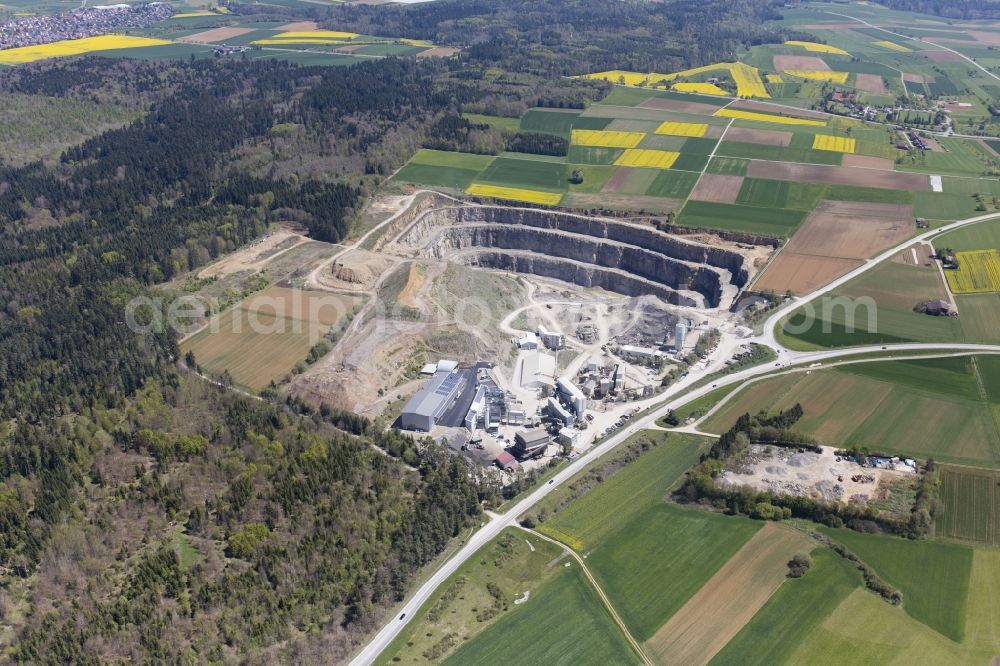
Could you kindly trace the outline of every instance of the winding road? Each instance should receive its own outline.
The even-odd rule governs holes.
[[[872,353],[922,351],[1000,353],[1000,345],[946,343],[942,344],[916,343],[873,345],[843,349],[815,351],[798,351],[785,348],[776,339],[774,329],[781,320],[803,304],[830,292],[894,256],[909,246],[961,227],[1000,218],[1000,212],[964,219],[917,235],[884,252],[829,284],[802,297],[788,300],[767,319],[761,334],[743,341],[766,345],[778,351],[777,362],[750,367],[722,377],[716,381],[691,389],[710,371],[692,372],[658,396],[659,406],[621,429],[555,474],[548,482],[532,491],[502,515],[492,514],[489,521],[469,538],[465,545],[413,592],[398,612],[351,661],[352,666],[368,666],[403,632],[409,622],[442,584],[482,547],[508,527],[516,525],[519,518],[562,484],[636,433],[652,426],[665,414],[722,387],[735,386],[774,372],[776,367],[803,366]],[[716,353],[731,351],[732,347],[720,343]]]

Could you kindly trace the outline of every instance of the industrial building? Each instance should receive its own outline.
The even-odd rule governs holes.
[[[571,426],[575,424],[575,418],[571,412],[562,406],[554,396],[547,399],[546,410],[549,415],[560,422],[565,426]]]
[[[518,381],[521,387],[531,389],[539,389],[543,387],[553,388],[556,363],[554,356],[534,349],[523,353],[521,358],[520,373]]]
[[[487,386],[480,384],[477,388],[476,394],[470,407],[465,417],[464,422],[467,429],[474,430],[487,409]]]
[[[523,460],[529,458],[533,458],[543,454],[550,443],[550,439],[548,433],[542,428],[533,428],[535,429],[519,430],[515,435],[514,446],[512,452],[518,459]]]
[[[451,361],[440,361],[437,366],[437,370],[425,387],[416,393],[404,406],[399,422],[401,429],[429,432],[456,399],[465,385],[465,378],[461,373],[455,372],[458,363]]]
[[[517,345],[520,350],[538,350],[539,342],[538,338],[534,332],[527,332],[525,335],[517,339]]]
[[[546,347],[552,350],[557,350],[562,349],[565,345],[564,334],[550,331],[540,324],[536,331],[538,337],[544,345]]]
[[[577,418],[582,418],[586,409],[586,398],[582,391],[568,379],[564,378],[559,378],[556,382],[556,391],[561,400]]]
[[[623,356],[627,358],[635,359],[644,361],[657,360],[663,356],[660,350],[652,348],[626,344],[620,346],[619,353]]]
[[[675,350],[678,355],[682,353],[686,339],[687,331],[687,326],[684,324],[679,322],[675,325],[674,336],[674,346]]]

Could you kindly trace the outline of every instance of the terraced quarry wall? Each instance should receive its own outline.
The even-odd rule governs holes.
[[[441,259],[452,259],[466,264],[545,276],[589,287],[598,287],[631,296],[653,294],[673,304],[715,307],[727,307],[750,278],[746,260],[738,251],[683,240],[652,228],[610,219],[532,209],[491,206],[446,206],[427,211],[400,234],[395,244]]]

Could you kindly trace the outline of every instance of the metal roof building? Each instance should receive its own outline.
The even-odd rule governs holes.
[[[400,427],[407,430],[430,431],[456,398],[463,387],[465,379],[462,374],[440,370],[430,379],[426,386],[415,394],[404,406],[400,419]]]

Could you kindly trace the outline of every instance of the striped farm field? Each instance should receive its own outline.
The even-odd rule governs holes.
[[[786,42],[783,44],[790,46],[799,46],[811,52],[835,54],[840,55],[849,55],[849,53],[839,48],[824,44],[814,42],[791,40]]]
[[[709,128],[707,124],[666,121],[659,125],[655,130],[655,134],[688,137],[703,137]]]
[[[722,108],[714,114],[717,117],[781,124],[793,125],[816,126],[820,127],[827,126],[825,121],[776,115],[764,113],[727,108]]]
[[[821,70],[790,70],[783,70],[787,74],[797,77],[812,80],[830,82],[841,84],[845,84],[849,76],[849,72],[841,72]]]
[[[723,96],[727,94],[726,91],[711,83],[684,82],[671,85],[671,89],[683,92],[716,95]]]
[[[617,148],[634,148],[645,138],[645,133],[641,132],[575,129],[571,130],[571,143],[575,145]]]
[[[981,293],[996,292],[1000,291],[1000,254],[996,249],[987,250],[960,251],[956,253],[959,266],[957,270],[946,270],[947,283],[951,291],[956,294]]]
[[[896,43],[889,41],[883,40],[873,42],[874,45],[882,47],[891,50],[899,52],[910,52],[913,50],[906,47]]]
[[[784,82],[784,80],[780,74],[767,74],[766,77],[768,83],[779,84]]]
[[[81,55],[91,52],[160,46],[173,44],[168,40],[116,35],[106,35],[74,40],[66,40],[45,44],[9,49],[0,51],[0,64],[14,65],[32,62],[46,59]]]
[[[617,166],[640,167],[662,169],[669,169],[676,161],[681,154],[673,151],[667,151],[643,149],[628,149],[613,163]]]
[[[527,189],[474,183],[466,189],[466,194],[470,195],[546,205],[557,205],[562,198],[561,194],[540,191]]]
[[[751,67],[742,63],[735,63],[731,66],[730,71],[737,86],[737,94],[741,97],[771,98],[765,87],[757,68]]]
[[[995,547],[1000,546],[1000,471],[961,467],[942,466],[940,498],[935,516],[935,535],[977,545]]]
[[[845,153],[854,153],[856,146],[856,139],[847,137],[826,135],[815,135],[812,145],[813,149]]]

